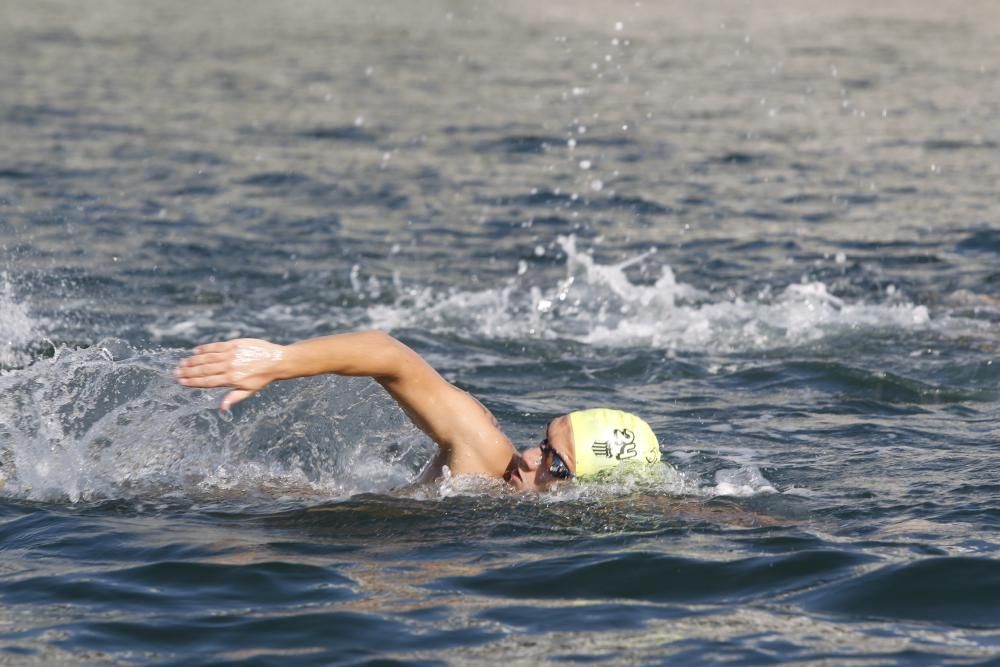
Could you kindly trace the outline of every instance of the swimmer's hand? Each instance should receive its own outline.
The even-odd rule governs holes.
[[[212,343],[196,347],[191,356],[181,361],[174,373],[180,384],[186,387],[201,388],[231,387],[232,391],[226,394],[220,406],[222,410],[227,410],[236,403],[250,396],[281,376],[280,369],[287,347],[258,339],[236,339],[228,341]]]

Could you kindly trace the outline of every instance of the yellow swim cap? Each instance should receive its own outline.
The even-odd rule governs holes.
[[[599,408],[569,413],[574,445],[573,459],[575,464],[574,473],[579,478],[595,475],[623,464],[629,465],[638,464],[646,465],[658,463],[661,457],[658,440],[649,425],[643,420],[633,414],[618,410]]]

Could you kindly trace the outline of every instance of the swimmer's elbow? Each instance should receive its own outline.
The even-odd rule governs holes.
[[[389,346],[402,345],[399,341],[385,330],[377,329],[367,330],[366,335],[370,336],[373,340],[382,345]]]
[[[378,359],[378,370],[372,377],[381,382],[393,382],[402,380],[426,368],[430,368],[426,361],[410,348],[387,332],[382,330],[371,330],[366,332],[372,343],[372,359]]]

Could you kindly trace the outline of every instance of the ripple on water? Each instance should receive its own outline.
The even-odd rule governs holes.
[[[960,252],[979,252],[996,254],[1000,254],[1000,230],[985,229],[974,233],[960,241],[956,245],[956,250]]]
[[[482,142],[476,145],[476,150],[486,153],[496,153],[516,155],[527,154],[544,154],[551,148],[565,146],[566,139],[555,136],[525,135],[510,135],[498,139]]]
[[[815,586],[829,581],[848,577],[853,569],[875,559],[861,554],[830,550],[804,550],[792,554],[747,558],[716,562],[654,553],[586,554],[539,560],[521,565],[491,570],[475,576],[450,578],[437,585],[483,594],[514,598],[621,599],[657,602],[715,604],[745,602]]]
[[[989,628],[1000,628],[1000,560],[970,557],[949,557],[945,558],[929,558],[906,563],[888,565],[849,580],[808,593],[800,598],[800,602],[810,610],[848,615],[857,618],[888,618],[926,621],[951,626]]]
[[[151,609],[191,612],[238,610],[256,606],[272,608],[335,604],[357,597],[352,590],[353,581],[331,568],[284,562],[270,562],[245,564],[203,563],[188,561],[160,561],[135,567],[96,572],[90,569],[64,574],[26,577],[0,585],[0,598],[7,604],[71,604],[96,614],[126,610],[143,613]]]
[[[637,215],[666,215],[673,212],[672,208],[647,197],[614,194],[609,196],[586,197],[570,192],[563,192],[546,189],[540,189],[526,195],[514,195],[498,197],[484,198],[481,203],[500,206],[537,207],[547,207],[555,209],[566,209],[600,211],[621,210]]]
[[[270,658],[284,663],[291,658],[296,664],[313,665],[342,664],[364,658],[382,655],[386,648],[399,652],[422,650],[427,651],[475,645],[497,638],[500,634],[475,627],[441,630],[430,627],[413,625],[387,616],[345,611],[300,611],[262,619],[242,613],[195,616],[166,621],[156,617],[134,621],[104,621],[83,623],[67,628],[69,637],[56,643],[69,649],[100,651],[111,645],[122,651],[151,652],[162,655],[188,655],[185,664],[203,664],[197,656],[207,656],[204,664],[215,664],[218,659]]]
[[[366,144],[376,143],[378,136],[366,128],[355,125],[345,125],[343,126],[320,126],[307,130],[299,132],[298,136],[308,139]]]

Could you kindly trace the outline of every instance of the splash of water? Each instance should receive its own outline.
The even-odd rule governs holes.
[[[566,257],[566,276],[550,287],[530,284],[532,278],[525,269],[499,287],[478,291],[453,290],[441,292],[428,288],[403,289],[394,304],[373,306],[367,311],[373,326],[390,329],[414,326],[435,331],[469,331],[486,337],[566,339],[604,346],[641,346],[670,350],[721,352],[768,349],[811,342],[829,335],[865,328],[921,329],[930,324],[930,314],[925,306],[901,302],[882,304],[848,303],[831,293],[822,281],[787,286],[772,297],[768,289],[752,302],[739,297],[722,299],[677,280],[671,267],[663,266],[659,277],[653,285],[634,284],[624,270],[648,257],[649,252],[616,264],[600,265],[590,254],[577,249],[575,237],[558,238]]]
[[[66,351],[0,377],[0,483],[3,495],[46,501],[90,501],[114,498],[203,498],[286,497],[332,499],[364,492],[384,492],[410,483],[434,449],[378,386],[366,379],[324,377],[279,384],[237,407],[235,417],[217,412],[218,393],[179,388],[170,372],[179,355],[173,352],[141,353],[117,339],[106,339],[91,348]],[[732,493],[744,495],[771,490],[765,479],[721,480],[715,489],[706,489],[668,464],[649,471],[647,475],[624,474],[586,485],[569,485],[545,498],[553,502],[644,493],[705,496]],[[408,495],[431,500],[457,495],[505,494],[511,491],[502,483],[474,477],[453,478],[446,474],[436,486],[409,487]]]
[[[17,300],[14,294],[14,288],[6,273],[0,273],[0,368],[25,365],[31,357],[26,349],[31,342],[37,338],[36,331],[38,324],[29,314],[29,310],[26,304]]]
[[[756,466],[747,465],[736,469],[728,469],[720,470],[715,473],[715,486],[706,489],[706,494],[714,496],[747,497],[765,493],[777,493],[777,491]]]
[[[376,384],[357,378],[320,378],[279,384],[241,405],[229,419],[217,412],[218,392],[192,391],[177,386],[170,372],[178,357],[175,353],[139,353],[122,341],[110,339],[83,350],[71,350],[0,376],[0,477],[6,481],[2,494],[30,499],[84,501],[111,498],[174,496],[194,497],[266,494],[334,498],[361,492],[383,491],[411,481],[432,447]]]

